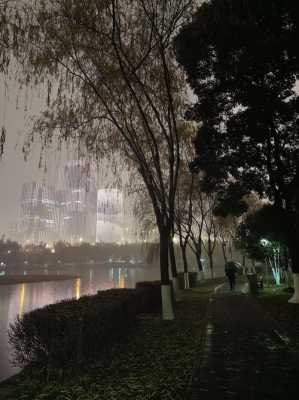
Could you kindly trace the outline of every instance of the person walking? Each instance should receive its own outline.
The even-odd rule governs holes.
[[[237,268],[236,264],[232,261],[228,261],[225,265],[225,273],[229,281],[230,289],[230,290],[234,290],[236,282],[236,276]]]

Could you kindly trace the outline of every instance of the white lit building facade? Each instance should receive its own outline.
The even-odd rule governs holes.
[[[109,243],[116,242],[120,243],[125,241],[124,232],[125,234],[124,225],[123,195],[122,192],[116,189],[100,189],[97,193],[97,223],[96,240],[99,244],[100,242]]]
[[[80,242],[95,242],[96,238],[96,217],[97,209],[96,168],[91,163],[81,160],[68,162],[60,171],[59,184],[62,195],[61,208],[60,235],[63,239],[73,243]]]
[[[33,243],[48,242],[52,242],[56,240],[59,233],[60,199],[54,187],[34,182],[23,184],[21,196],[21,217],[19,227],[20,241]]]

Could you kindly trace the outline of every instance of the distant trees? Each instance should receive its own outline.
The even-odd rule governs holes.
[[[17,242],[7,239],[6,240],[4,236],[0,238],[0,263],[5,264],[18,261],[20,259],[21,247]]]
[[[290,256],[296,291],[291,301],[299,303],[299,149],[298,114],[298,95],[295,89],[299,72],[298,51],[298,3],[294,0],[275,0],[270,3],[253,0],[245,2],[237,0],[213,0],[203,4],[194,15],[192,22],[184,27],[176,41],[177,56],[187,72],[188,81],[197,97],[197,102],[189,113],[189,117],[201,122],[195,145],[198,156],[192,167],[203,172],[204,189],[211,191],[224,189],[221,201],[236,205],[236,201],[230,201],[230,197],[242,199],[245,194],[255,191],[263,198],[268,198],[276,209],[273,218],[279,219],[281,214],[289,223],[287,245]]]
[[[120,244],[114,243],[98,243],[94,245],[88,243],[72,244],[65,242],[56,242],[51,248],[44,243],[36,244],[28,244],[22,247],[19,243],[2,238],[0,241],[0,263],[4,263],[9,269],[12,266],[24,266],[24,261],[29,267],[36,266],[40,267],[46,265],[50,266],[62,264],[74,264],[101,263],[105,263],[118,261],[131,262],[147,262],[144,253],[143,243]]]

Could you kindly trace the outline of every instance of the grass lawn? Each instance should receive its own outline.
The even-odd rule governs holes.
[[[175,321],[162,321],[158,315],[141,315],[138,319],[134,332],[128,337],[113,346],[109,360],[99,360],[96,364],[88,366],[76,375],[52,382],[45,383],[37,378],[33,378],[24,374],[8,383],[3,389],[2,398],[0,385],[0,399],[13,400],[140,400],[153,399],[157,400],[184,399],[188,390],[194,368],[198,355],[206,324],[206,310],[209,297],[214,288],[224,280],[217,279],[213,281],[207,281],[197,288],[184,291],[177,309],[177,317]],[[3,395],[8,388],[9,394]]]
[[[293,343],[299,347],[299,304],[295,304],[287,303],[292,294],[285,291],[282,287],[277,287],[273,286],[271,287],[266,287],[263,291],[257,298],[259,302],[264,308],[272,317],[278,321],[281,327],[286,333]]]

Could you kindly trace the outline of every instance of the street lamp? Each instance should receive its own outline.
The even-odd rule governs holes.
[[[269,246],[270,245],[270,241],[266,239],[264,239],[264,238],[260,240],[261,245],[265,247]]]

